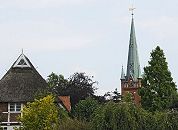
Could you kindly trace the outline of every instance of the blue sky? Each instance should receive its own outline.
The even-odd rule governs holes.
[[[178,82],[178,63],[176,58],[178,51],[178,8],[178,0],[173,0],[169,1],[165,0],[150,0],[148,1],[134,0],[66,0],[0,0],[0,76],[2,77],[21,53],[23,47],[25,55],[26,55],[37,69],[42,76],[46,79],[51,72],[62,74],[67,78],[75,72],[85,72],[89,75],[93,75],[95,80],[99,81],[97,94],[103,94],[108,91],[112,91],[116,88],[120,89],[120,78],[121,68],[122,64],[126,70],[126,68],[129,39],[131,16],[128,9],[133,2],[136,8],[135,13],[135,22],[137,42],[141,68],[147,65],[150,56],[150,52],[158,45],[164,50],[170,70],[175,82]]]

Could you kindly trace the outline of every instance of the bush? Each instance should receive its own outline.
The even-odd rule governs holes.
[[[84,121],[80,121],[76,119],[72,119],[68,118],[69,119],[66,119],[61,122],[60,123],[59,129],[57,130],[91,130],[90,124],[88,122]]]
[[[90,98],[88,98],[84,100],[82,100],[77,104],[75,109],[74,112],[75,117],[79,119],[80,120],[90,121],[91,119],[91,117],[93,113],[97,108],[99,105],[97,101],[92,98],[88,97]]]

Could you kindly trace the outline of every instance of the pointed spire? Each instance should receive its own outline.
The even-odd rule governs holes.
[[[123,65],[122,67],[121,74],[121,78],[119,79],[124,80],[125,79],[125,75]]]
[[[134,80],[137,80],[140,76],[140,66],[138,54],[137,47],[135,32],[134,22],[133,13],[132,14],[131,30],[130,34],[129,49],[128,55],[127,70],[126,78],[128,79],[131,78]]]

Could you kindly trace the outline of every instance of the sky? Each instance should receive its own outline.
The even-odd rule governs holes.
[[[88,75],[94,76],[94,81],[98,81],[97,89],[97,94],[101,95],[116,88],[120,91],[120,84],[121,68],[123,64],[125,71],[126,71],[127,60],[131,19],[131,13],[129,9],[133,3],[136,9],[134,15],[136,33],[139,57],[141,66],[142,74],[143,72],[143,67],[147,65],[150,58],[150,52],[158,45],[163,49],[171,72],[175,82],[178,83],[178,64],[177,60],[178,48],[178,1],[176,0],[151,0],[147,1],[139,0],[0,0],[0,78],[4,75],[21,53],[23,47],[24,53],[31,61],[41,75],[42,75],[45,80],[51,72],[64,75],[66,79],[75,72],[84,72]]]

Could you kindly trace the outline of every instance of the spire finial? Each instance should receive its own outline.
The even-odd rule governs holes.
[[[22,55],[23,53],[23,47],[22,49]]]
[[[135,8],[136,9],[133,5],[133,3],[130,9],[129,7],[129,11],[131,11],[131,14],[133,18],[134,12]]]

